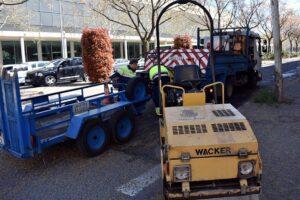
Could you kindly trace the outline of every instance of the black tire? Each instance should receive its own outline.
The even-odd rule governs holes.
[[[87,74],[88,73],[84,73],[82,76],[82,80],[85,82],[89,82],[89,78]]]
[[[130,100],[138,100],[143,99],[146,95],[147,97],[147,87],[145,82],[143,78],[138,77],[134,77],[136,78],[133,78],[128,82],[125,93],[127,98]]]
[[[48,86],[54,86],[56,84],[57,80],[55,76],[49,75],[45,77],[45,84]]]
[[[134,114],[128,111],[119,111],[113,115],[110,121],[110,122],[112,129],[112,137],[115,143],[120,144],[124,144],[130,141],[130,140],[135,134],[136,129],[135,118]]]
[[[77,139],[77,145],[82,154],[88,157],[93,157],[99,155],[105,151],[108,146],[110,142],[110,137],[109,130],[105,124],[102,121],[98,120],[91,120],[87,122],[86,122],[82,129],[82,130]]]
[[[251,89],[255,89],[257,86],[258,81],[258,77],[257,72],[253,71],[249,72],[248,73],[248,78],[247,87]]]
[[[234,90],[234,83],[232,78],[227,78],[225,84],[225,98],[227,98],[227,99],[232,97]]]
[[[71,83],[74,83],[78,81],[76,78],[75,80],[71,80]]]
[[[33,87],[37,87],[41,86],[41,84],[33,83],[32,85]]]

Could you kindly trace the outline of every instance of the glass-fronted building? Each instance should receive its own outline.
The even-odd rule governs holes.
[[[63,57],[64,53],[68,57],[81,56],[81,47],[80,43],[81,37],[81,32],[84,27],[96,27],[95,22],[86,4],[81,0],[31,0],[21,5],[19,15],[14,18],[22,18],[23,15],[27,17],[26,27],[22,27],[22,24],[18,24],[8,23],[4,24],[0,30],[0,64],[15,64],[33,61],[51,60]],[[114,58],[139,58],[142,54],[142,47],[139,37],[133,34],[124,34],[125,31],[114,30],[110,30],[114,52]],[[163,42],[171,41],[171,38],[163,38]],[[149,46],[154,49],[154,40]],[[4,20],[4,14],[0,18],[0,22]],[[61,24],[63,27],[63,32],[61,32]],[[113,34],[118,32],[123,34]]]

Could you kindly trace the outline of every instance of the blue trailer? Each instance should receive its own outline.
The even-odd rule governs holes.
[[[101,87],[107,87],[108,82],[98,85],[91,85],[71,90],[33,97],[21,99],[17,74],[16,72],[12,75],[3,70],[0,77],[0,147],[14,156],[21,158],[28,158],[43,152],[44,149],[69,139],[76,140],[78,147],[83,154],[90,157],[101,154],[108,146],[112,142],[120,144],[126,143],[134,136],[135,130],[135,115],[141,114],[150,98],[147,92],[146,84],[139,78],[133,79],[127,84],[131,91],[126,90],[115,92],[112,88],[105,93],[98,88]],[[88,94],[87,90],[100,90],[93,94]]]

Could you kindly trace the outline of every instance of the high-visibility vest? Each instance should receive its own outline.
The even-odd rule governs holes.
[[[152,67],[151,67],[149,71],[149,77],[151,81],[156,78],[157,78],[158,74],[158,66],[156,65]],[[171,74],[169,70],[165,66],[161,65],[161,75],[164,76],[171,76]]]
[[[122,66],[118,69],[117,70],[118,73],[123,76],[127,77],[132,78],[136,76],[136,74],[133,70],[132,71],[128,65],[124,65],[126,66]]]

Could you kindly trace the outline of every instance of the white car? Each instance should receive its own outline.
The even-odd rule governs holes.
[[[17,70],[18,74],[19,84],[23,85],[24,83],[25,85],[25,79],[27,75],[27,72],[43,67],[50,62],[48,61],[37,61],[35,62],[29,62],[22,64],[18,64],[4,65],[3,67],[7,68],[8,71],[12,74],[15,69]]]
[[[118,58],[120,59],[115,59],[115,62],[113,66],[114,66],[114,70],[116,70],[120,68],[120,67],[125,65],[129,65],[129,61],[130,60],[126,59]]]
[[[28,66],[25,64],[13,64],[9,65],[4,65],[3,68],[5,68],[9,75],[10,74],[12,76],[14,72],[14,70],[17,70],[18,74],[19,84],[23,85],[24,83],[25,85],[25,79],[26,75],[24,76],[21,72],[28,69]]]
[[[140,58],[138,62],[138,65],[139,69],[143,69],[145,65],[145,59],[144,58]]]
[[[20,84],[25,84],[25,79],[27,75],[28,72],[35,70],[39,68],[41,68],[45,66],[51,62],[48,61],[37,61],[33,62],[29,62],[25,63],[26,67],[20,67],[18,70],[17,68],[18,72],[19,82]],[[20,81],[21,79],[22,83],[20,83]],[[24,83],[23,82],[24,80]]]

